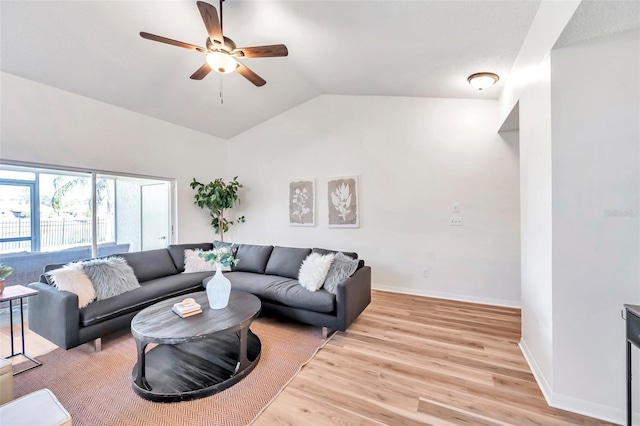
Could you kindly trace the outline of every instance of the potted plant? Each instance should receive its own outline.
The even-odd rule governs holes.
[[[238,190],[244,186],[237,181],[237,176],[227,184],[221,177],[207,184],[200,183],[194,178],[190,185],[191,188],[196,190],[195,199],[194,203],[200,207],[209,209],[211,218],[211,224],[220,236],[220,241],[224,241],[224,232],[227,232],[230,226],[236,223],[245,222],[245,217],[242,216],[236,220],[229,220],[224,217],[225,210],[232,208],[236,201],[240,201],[238,197]]]
[[[0,263],[0,292],[1,294],[4,290],[5,286],[5,279],[13,272],[13,268],[7,265]]]

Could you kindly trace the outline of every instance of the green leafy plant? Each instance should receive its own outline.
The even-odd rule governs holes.
[[[4,280],[13,272],[13,268],[10,266],[0,263],[0,280]]]
[[[221,266],[228,267],[232,264],[237,265],[240,259],[236,259],[231,248],[226,246],[221,247],[217,247],[210,251],[206,252],[200,252],[198,256],[208,262],[213,263],[219,263],[223,265]]]
[[[199,182],[194,178],[190,185],[191,188],[196,190],[195,199],[194,203],[201,208],[206,208],[210,211],[211,223],[215,230],[220,236],[220,241],[224,241],[224,232],[228,231],[230,226],[237,223],[245,223],[245,217],[243,216],[235,220],[229,220],[224,217],[225,210],[232,208],[236,201],[240,202],[238,195],[238,190],[244,186],[237,181],[237,176],[227,183],[221,178],[215,180],[206,184]]]

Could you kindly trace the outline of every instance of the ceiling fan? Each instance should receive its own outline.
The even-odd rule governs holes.
[[[141,31],[140,36],[146,39],[164,43],[200,52],[206,54],[206,62],[189,77],[195,80],[201,80],[214,69],[217,73],[225,74],[236,71],[256,86],[260,87],[266,84],[265,80],[244,65],[238,62],[236,58],[282,57],[288,55],[287,47],[282,44],[237,48],[235,43],[230,38],[223,36],[222,27],[222,0],[220,0],[220,19],[215,7],[203,1],[197,1],[197,5],[208,33],[208,37],[205,43],[206,48]]]

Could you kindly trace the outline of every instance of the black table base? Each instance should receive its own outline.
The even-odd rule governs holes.
[[[626,426],[632,426],[633,422],[632,385],[632,355],[631,350],[633,345],[640,348],[640,305],[631,305],[625,304],[624,306],[626,310],[626,332],[627,336],[626,347],[626,358],[627,394],[626,396],[627,406]]]
[[[187,401],[213,395],[234,385],[254,369],[260,359],[261,343],[258,337],[248,329],[232,332],[218,333],[207,339],[174,345],[168,344],[161,344],[144,353],[146,345],[139,347],[139,362],[144,363],[144,377],[138,381],[138,363],[134,366],[132,376],[132,386],[134,391],[143,398],[156,402],[168,402]]]
[[[41,366],[41,362],[27,354],[25,348],[24,323],[24,315],[23,298],[19,297],[20,305],[21,348],[21,352],[15,352],[14,345],[13,316],[13,300],[9,300],[10,328],[10,340],[11,354],[4,359],[9,359],[16,356],[22,356],[34,364],[21,370],[13,372],[13,376],[20,374],[35,368]]]

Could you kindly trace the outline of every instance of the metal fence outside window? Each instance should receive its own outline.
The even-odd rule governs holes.
[[[92,220],[79,220],[70,218],[41,219],[39,229],[41,250],[57,249],[71,246],[91,244]],[[0,238],[28,237],[32,228],[29,217],[4,220],[0,220]],[[113,220],[98,217],[97,228],[98,243],[115,241],[114,225]],[[0,242],[0,252],[23,251],[29,251],[31,247],[30,241],[16,241],[14,242]]]

